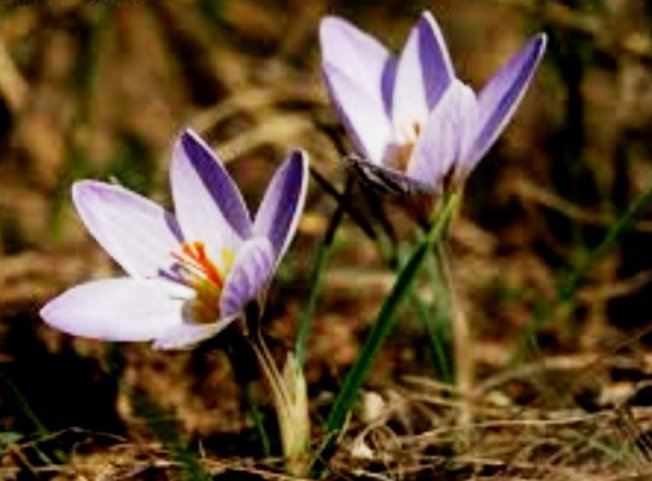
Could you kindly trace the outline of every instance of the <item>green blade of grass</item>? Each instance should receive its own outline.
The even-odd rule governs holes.
[[[307,300],[303,308],[298,321],[294,352],[295,352],[297,367],[301,369],[305,362],[307,341],[315,311],[321,290],[323,281],[323,274],[331,256],[333,244],[336,232],[341,223],[352,187],[354,178],[349,174],[347,180],[345,189],[341,199],[337,197],[338,201],[338,206],[331,219],[323,239],[318,245],[315,251],[309,283],[310,289]]]
[[[432,351],[435,370],[440,380],[446,383],[453,383],[452,350],[452,345],[451,341],[452,331],[451,303],[450,294],[446,289],[442,271],[441,260],[437,254],[429,256],[427,268],[433,287],[435,299],[434,315],[432,315],[426,320],[426,324],[430,346]]]
[[[184,481],[208,481],[212,478],[203,469],[194,454],[189,448],[179,433],[178,427],[172,415],[164,410],[141,393],[134,393],[133,396],[135,411],[138,416],[143,418],[148,428],[163,444],[169,451],[179,465],[181,472],[181,479]]]
[[[433,368],[438,378],[444,383],[452,383],[453,379],[452,371],[451,350],[450,302],[443,286],[441,271],[436,255],[429,256],[426,265],[428,274],[432,282],[436,301],[434,306],[426,305],[413,288],[409,293],[409,309],[415,314],[426,330]],[[396,273],[405,265],[405,256],[395,247],[396,254],[387,262]]]
[[[305,362],[306,358],[307,343],[318,300],[322,289],[323,279],[323,273],[330,260],[332,249],[332,243],[325,238],[317,246],[315,251],[313,265],[309,283],[310,289],[308,296],[299,318],[298,323],[294,350],[296,354],[297,366],[303,366]]]
[[[264,421],[264,416],[257,403],[253,394],[253,385],[250,383],[244,387],[245,399],[257,433],[260,439],[263,454],[267,459],[271,454],[271,447],[270,438],[267,432]]]
[[[626,233],[630,230],[637,218],[641,216],[644,210],[652,200],[652,186],[633,201],[623,215],[616,219],[606,233],[604,237],[597,247],[591,251],[582,264],[567,275],[558,290],[554,301],[545,305],[539,304],[535,309],[534,313],[512,358],[512,365],[522,364],[531,348],[536,349],[538,332],[548,323],[554,312],[572,302],[572,296],[580,285],[587,274],[601,257]]]
[[[33,425],[36,431],[40,436],[44,436],[50,434],[49,430],[36,414],[25,397],[10,379],[0,370],[0,383],[5,385],[10,393],[19,409],[23,414]],[[50,456],[37,448],[37,455],[46,463],[51,464],[55,462],[65,462],[66,454],[59,449],[55,449]],[[2,442],[0,442],[0,454],[3,450]]]
[[[19,409],[28,420],[32,423],[38,434],[42,435],[49,434],[49,431],[45,425],[36,414],[25,397],[23,395],[8,377],[0,370],[0,382],[6,386],[13,397]]]
[[[450,349],[450,305],[448,295],[444,290],[439,262],[436,256],[429,256],[434,261],[427,263],[429,273],[435,289],[435,300],[444,299],[444,302],[436,302],[434,306],[424,303],[415,290],[411,289],[408,294],[409,298],[408,307],[424,326],[427,334],[430,351],[432,366],[438,378],[444,382],[452,382],[451,356]],[[397,273],[405,266],[409,254],[400,244],[390,221],[381,205],[381,200],[372,194],[367,194],[367,198],[370,209],[378,220],[385,235],[379,235],[375,240],[382,257],[391,269]],[[419,231],[418,241],[422,241],[428,233]]]
[[[351,202],[350,194],[355,182],[355,177],[350,171],[348,174],[345,188],[343,193],[338,192],[337,188],[332,185],[317,169],[311,167],[310,172],[312,177],[326,194],[330,195],[338,204],[338,208],[343,209],[368,238],[375,241],[377,236],[374,229],[363,213],[358,210]]]
[[[345,378],[342,387],[337,396],[329,414],[325,427],[328,435],[325,445],[325,451],[329,451],[335,438],[335,434],[341,430],[349,413],[357,399],[360,390],[386,337],[391,331],[396,313],[402,302],[408,295],[419,270],[430,249],[445,235],[450,220],[460,199],[455,194],[445,198],[435,220],[425,238],[419,243],[398,275],[391,291],[384,301],[367,339],[354,366]],[[323,468],[320,463],[313,465],[313,473],[319,473]]]

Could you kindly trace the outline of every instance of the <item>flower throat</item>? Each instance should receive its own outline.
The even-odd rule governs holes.
[[[184,283],[195,290],[196,296],[189,305],[190,313],[193,320],[199,323],[206,323],[215,322],[220,316],[219,307],[220,299],[224,284],[224,280],[233,265],[233,252],[227,248],[221,250],[222,262],[222,269],[208,256],[204,242],[199,241],[182,243],[180,253],[175,252],[171,254],[182,270],[182,277]]]

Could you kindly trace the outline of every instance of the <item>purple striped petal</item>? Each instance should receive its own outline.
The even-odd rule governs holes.
[[[451,62],[447,47],[439,27],[431,13],[426,10],[411,32],[399,59],[396,76],[396,83],[394,92],[392,117],[394,128],[399,130],[407,125],[409,128],[415,122],[425,122],[430,112],[437,104],[455,77],[454,69]]]
[[[475,96],[472,90],[457,79],[449,88],[431,114],[414,148],[407,171],[407,175],[431,186],[433,190],[441,190],[442,184],[450,176],[456,173],[458,159],[463,157],[475,130],[476,109],[477,109]]]
[[[479,117],[478,126],[479,130],[469,154],[465,169],[470,172],[491,147],[508,123],[524,94],[544,53],[547,41],[546,34],[539,34],[529,41],[523,50],[509,61],[489,82],[480,93],[478,99]]]
[[[40,310],[40,314],[47,324],[64,332],[77,336],[110,341],[145,341],[154,339],[184,322],[183,315],[184,302],[193,297],[193,291],[186,287],[161,280],[148,279],[119,278],[91,282],[80,285],[65,292],[50,302]]]
[[[395,58],[380,42],[342,18],[332,16],[328,16],[321,21],[319,33],[323,62],[343,72],[355,83],[362,87],[369,89],[369,94],[373,94],[376,102],[384,106],[386,113],[390,112],[394,84],[395,68]]]
[[[160,336],[156,338],[153,346],[155,349],[170,350],[180,350],[191,349],[201,342],[213,337],[218,334],[230,324],[237,319],[237,315],[232,317],[220,319],[218,322],[207,324],[200,324],[186,323],[175,326]]]
[[[267,237],[272,244],[277,262],[282,257],[294,235],[300,217],[303,210],[307,188],[308,178],[308,163],[307,154],[300,150],[294,150],[288,157],[282,165],[278,168],[268,186],[256,216],[253,229],[254,235]]]
[[[320,37],[323,72],[327,88],[335,107],[357,148],[365,155],[380,164],[385,150],[392,137],[392,130],[389,115],[395,72],[395,60],[387,50],[376,40],[344,20],[336,17],[327,17],[320,23]]]
[[[251,233],[251,220],[240,192],[219,158],[212,151],[192,130],[186,130],[180,137],[174,148],[171,170],[171,183],[176,216],[186,241],[202,240],[206,242],[213,255],[218,255],[223,247],[235,248],[243,238],[249,237]]]
[[[358,152],[378,164],[382,163],[385,152],[393,137],[392,127],[390,121],[381,105],[375,101],[373,94],[369,93],[368,89],[360,86],[356,83],[341,70],[329,64],[324,64],[323,69],[326,85],[334,107],[356,148]]]
[[[236,256],[233,267],[226,279],[220,302],[220,312],[223,317],[230,317],[239,315],[244,309],[247,303],[257,299],[260,293],[265,290],[273,274],[275,267],[275,256],[273,247],[267,238],[258,237],[245,241]]]
[[[155,277],[172,263],[171,253],[179,246],[181,234],[174,218],[159,206],[147,199],[120,186],[93,181],[79,181],[72,186],[73,200],[79,214],[90,233],[122,268],[130,275],[136,277]]]

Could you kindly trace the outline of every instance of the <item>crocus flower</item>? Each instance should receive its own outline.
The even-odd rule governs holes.
[[[530,82],[545,49],[546,35],[538,34],[529,41],[523,50],[506,63],[478,94],[457,78],[440,29],[431,13],[426,10],[413,28],[400,55],[396,57],[375,39],[341,18],[327,17],[321,21],[320,32],[323,72],[331,98],[361,157],[352,159],[354,164],[371,181],[399,191],[411,190],[439,193],[461,183],[491,147],[510,119]]]
[[[256,216],[252,220],[240,192],[220,160],[194,132],[187,130],[178,138],[173,152],[170,178],[175,211],[174,216],[153,202],[120,186],[89,180],[76,182],[72,189],[74,204],[89,232],[124,270],[128,276],[89,282],[68,290],[44,306],[40,314],[49,325],[73,335],[112,341],[154,341],[155,347],[166,349],[187,348],[216,334],[240,316],[249,302],[263,302],[268,284],[294,233],[304,204],[307,182],[307,155],[301,151],[293,151],[276,172],[268,187]]]

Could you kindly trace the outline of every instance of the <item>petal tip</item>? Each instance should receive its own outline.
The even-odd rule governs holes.
[[[533,37],[530,42],[535,53],[535,57],[541,57],[545,51],[547,46],[548,40],[548,35],[544,32],[540,32]]]
[[[299,198],[299,202],[302,203],[307,191],[307,183],[309,172],[309,157],[307,152],[299,147],[290,152],[287,158],[286,163],[289,169],[293,170],[297,177],[297,181],[301,183]]]
[[[306,173],[308,169],[309,163],[309,154],[304,149],[300,148],[296,148],[291,150],[287,158],[289,162],[295,164],[299,164],[302,171],[302,173]]]
[[[190,126],[184,128],[178,137],[177,144],[181,145],[196,144],[201,145],[205,143],[197,131],[196,131]]]
[[[174,152],[181,150],[186,152],[189,145],[198,144],[198,136],[196,132],[190,128],[185,128],[178,137],[174,145]]]
[[[430,10],[426,9],[424,9],[421,14],[419,19],[422,20],[426,20],[430,22],[437,23],[434,16]]]
[[[52,317],[52,312],[53,308],[52,305],[54,300],[52,300],[40,308],[39,313],[38,313],[40,318],[49,325],[51,325],[50,320]]]
[[[88,209],[89,205],[93,205],[96,200],[101,197],[102,193],[110,189],[115,189],[120,187],[118,186],[99,181],[84,179],[75,182],[71,188],[71,191],[73,203],[79,214],[84,218],[84,212]]]
[[[87,179],[83,179],[74,182],[71,188],[71,191],[73,198],[79,197],[91,192],[95,191],[98,184],[104,184],[97,181]]]
[[[443,37],[440,26],[435,17],[433,13],[429,10],[424,10],[417,21],[417,26],[425,26],[431,29],[436,39],[443,42]]]
[[[179,136],[175,144],[173,152],[173,162],[177,162],[186,158],[192,162],[196,160],[197,157],[203,153],[220,163],[223,163],[220,157],[200,135],[195,130],[190,127],[186,127]],[[186,154],[184,155],[177,155],[179,154]]]
[[[320,21],[320,31],[338,27],[340,25],[348,23],[345,20],[338,16],[332,15],[325,15]]]
[[[181,134],[180,133],[180,137],[186,136],[199,137],[199,135],[195,129],[194,130],[191,126],[187,126],[185,127],[184,127]]]
[[[65,299],[65,292],[48,301],[39,311],[39,316],[49,327],[63,332],[70,333],[69,329],[66,325],[67,323],[63,320],[65,316],[62,317],[62,311],[65,315],[65,308],[66,304]]]
[[[170,171],[170,176],[173,177],[181,171],[185,171],[189,168],[194,171],[208,163],[215,162],[220,165],[224,164],[220,157],[196,131],[187,126],[181,133],[173,146],[172,159]]]
[[[327,15],[321,19],[319,27],[319,32],[320,40],[322,43],[326,40],[326,36],[339,33],[342,30],[352,28],[352,26],[349,22],[342,18],[338,16],[332,15]]]

